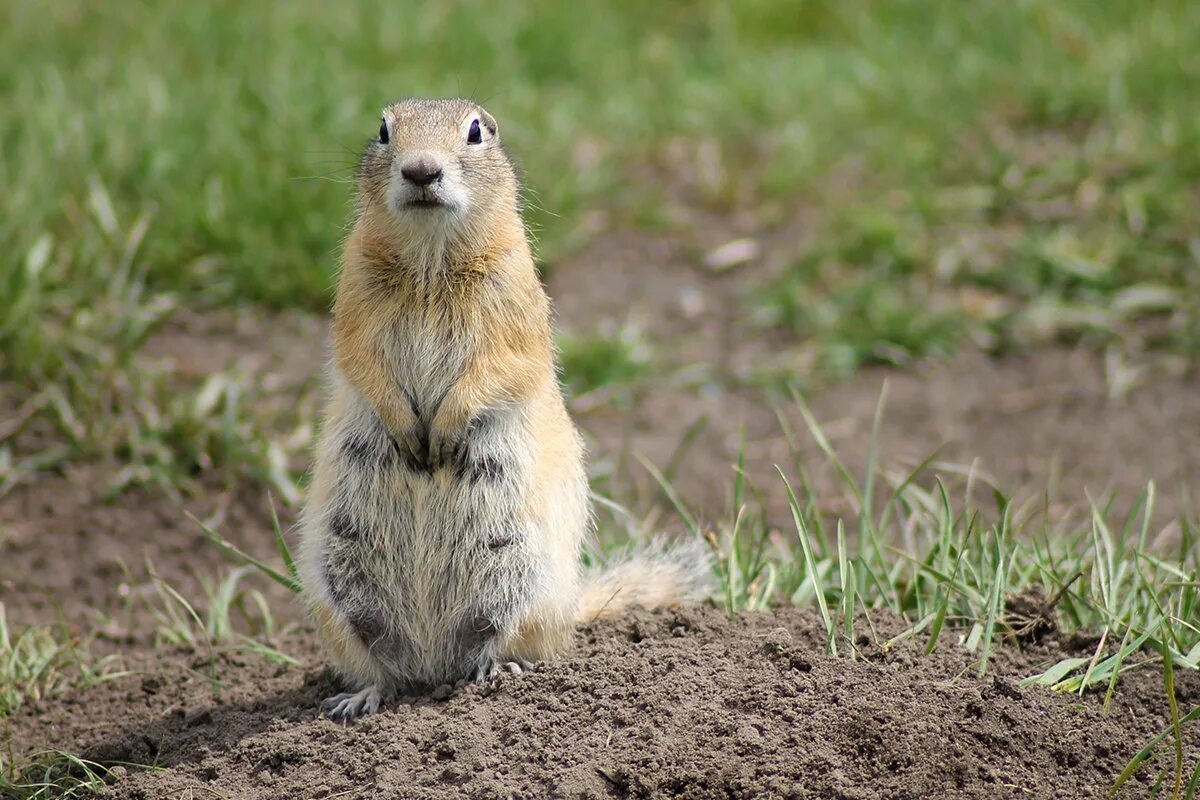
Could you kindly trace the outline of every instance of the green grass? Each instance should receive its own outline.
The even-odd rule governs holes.
[[[143,344],[182,303],[178,295],[148,287],[143,256],[148,217],[122,224],[112,219],[112,200],[98,183],[88,188],[87,214],[76,234],[58,245],[44,232],[23,259],[0,262],[8,302],[0,312],[0,406],[14,410],[0,425],[0,497],[25,480],[70,458],[85,457],[107,466],[108,491],[114,495],[132,485],[152,485],[175,495],[195,492],[201,475],[227,488],[249,477],[271,486],[290,503],[299,493],[285,463],[308,443],[288,433],[312,421],[295,418],[297,387],[267,388],[259,376],[239,372],[213,373],[199,381],[182,377],[165,362],[142,355]],[[18,448],[22,433],[48,429],[52,432],[43,448]]]
[[[558,342],[560,365],[570,392],[576,398],[601,388],[626,386],[654,375],[653,357],[647,342],[637,331],[628,326],[609,331],[602,331],[589,335],[561,335]]]
[[[469,94],[493,105],[537,195],[532,218],[551,254],[572,242],[581,212],[622,210],[629,189],[619,165],[661,157],[670,141],[717,146],[713,203],[744,179],[760,192],[792,197],[834,190],[817,183],[834,163],[885,169],[890,191],[879,204],[929,215],[947,210],[1017,222],[1063,195],[1085,189],[1098,238],[1080,241],[1079,258],[1101,258],[1119,284],[1142,272],[1173,281],[1177,266],[1133,264],[1137,250],[1152,245],[1148,261],[1183,257],[1177,226],[1189,210],[1200,163],[1200,116],[1189,92],[1200,70],[1193,50],[1200,14],[1190,2],[1166,2],[1144,7],[1083,2],[976,5],[834,3],[670,3],[652,8],[626,3],[581,7],[530,1],[487,15],[469,3],[427,8],[368,1],[335,8],[309,1],[287,6],[178,7],[142,2],[114,9],[79,0],[50,8],[19,0],[8,15],[0,90],[15,109],[3,122],[2,177],[16,213],[1,227],[7,260],[18,263],[41,241],[49,241],[56,264],[87,259],[86,243],[144,218],[143,256],[157,285],[232,292],[239,298],[324,309],[329,299],[330,270],[347,207],[348,187],[321,178],[348,179],[359,146],[374,132],[379,106],[401,95]],[[1062,132],[1076,147],[1038,146],[1044,131]],[[98,187],[110,198],[100,219],[90,219]],[[838,196],[808,201],[851,212]],[[1035,255],[1021,273],[1040,272]]]
[[[210,664],[221,651],[253,652],[277,663],[298,663],[270,644],[281,632],[265,596],[259,589],[245,585],[248,575],[266,566],[255,562],[208,577],[200,577],[201,597],[191,601],[159,576],[152,563],[147,563],[149,581],[144,592],[131,594],[131,603],[143,603],[154,626],[153,635],[155,647],[183,646],[208,655]],[[117,655],[96,657],[91,653],[92,635],[73,632],[66,624],[32,625],[15,628],[9,622],[4,604],[0,602],[0,719],[12,714],[24,704],[127,675]]]
[[[1200,7],[1182,0],[1144,5],[1076,1],[987,4],[779,2],[633,4],[520,3],[489,14],[469,2],[432,6],[385,3],[188,6],[133,1],[114,8],[82,0],[53,4],[15,0],[0,27],[0,100],[16,111],[0,120],[0,177],[9,206],[0,224],[0,401],[56,428],[61,441],[38,452],[0,450],[0,491],[27,474],[76,456],[113,460],[116,484],[179,485],[187,475],[233,464],[225,479],[264,478],[287,500],[294,497],[282,454],[229,431],[264,427],[244,406],[207,420],[188,418],[137,357],[142,342],[174,308],[239,302],[324,310],[348,210],[355,153],[374,130],[379,106],[398,96],[464,94],[480,97],[496,112],[530,189],[529,216],[549,268],[597,229],[678,218],[660,207],[680,181],[711,211],[756,211],[765,224],[789,219],[796,204],[812,209],[815,228],[791,269],[743,297],[745,315],[792,332],[822,370],[841,375],[864,363],[946,355],[967,339],[998,349],[1065,336],[1194,355],[1200,342],[1200,251],[1192,226],[1200,174],[1200,110],[1191,98],[1199,75]],[[616,349],[567,350],[567,381],[585,389],[626,378],[639,364],[619,341]]]
[[[4,605],[0,602],[0,719],[10,715],[27,702],[42,699],[68,689],[88,686],[124,675],[115,657],[94,658],[90,651],[90,637],[71,632],[64,624],[23,626],[19,631],[10,625]]]
[[[947,357],[970,331],[969,320],[959,305],[939,292],[922,277],[927,254],[918,253],[918,244],[908,241],[909,231],[892,217],[861,211],[837,228],[775,280],[751,292],[760,323],[782,326],[810,346],[812,361],[823,373],[846,376],[865,363],[905,363],[923,357]]]
[[[70,798],[91,798],[104,789],[109,782],[116,779],[121,768],[148,769],[141,765],[111,764],[104,765],[61,750],[47,750],[26,756],[18,762],[0,757],[0,796],[14,800],[66,800]]]
[[[190,600],[159,576],[152,563],[147,564],[151,590],[143,599],[154,621],[154,641],[156,647],[183,647],[204,656],[210,681],[216,686],[220,684],[218,656],[224,653],[249,653],[263,657],[277,664],[299,665],[297,661],[277,648],[274,643],[281,632],[266,598],[259,589],[246,585],[246,578],[265,566],[256,562],[223,571],[214,577],[200,576],[201,594],[199,600]]]
[[[248,554],[226,539],[210,526],[190,515],[189,518],[198,525],[206,537],[226,555],[238,561],[245,567],[254,568],[268,578],[294,594],[298,594],[302,590],[294,557],[272,503],[272,517],[275,541],[282,563],[282,568],[276,568]]]
[[[692,535],[704,537],[713,547],[722,603],[732,614],[784,603],[817,606],[826,627],[830,652],[853,652],[857,627],[876,610],[885,609],[913,623],[902,638],[921,637],[928,651],[958,640],[975,655],[981,675],[995,647],[1033,635],[1034,625],[1025,603],[1010,611],[1009,604],[1017,598],[1041,598],[1034,605],[1059,632],[1092,631],[1102,635],[1095,657],[1064,662],[1029,680],[1063,691],[1111,688],[1121,670],[1151,665],[1166,649],[1177,668],[1200,669],[1200,628],[1194,623],[1200,598],[1200,543],[1195,519],[1178,519],[1177,540],[1168,546],[1151,527],[1156,491],[1152,483],[1120,520],[1113,519],[1112,502],[1091,501],[1088,512],[1051,517],[1037,499],[1020,505],[965,470],[966,480],[958,492],[924,474],[925,465],[906,475],[882,468],[873,456],[864,476],[853,476],[830,447],[818,423],[802,405],[808,437],[822,450],[828,467],[840,477],[842,495],[853,510],[836,518],[823,511],[830,499],[818,495],[803,465],[800,433],[788,431],[797,463],[777,473],[790,500],[791,529],[770,527],[756,488],[738,466],[728,514],[707,528],[681,502],[668,481],[649,466]]]

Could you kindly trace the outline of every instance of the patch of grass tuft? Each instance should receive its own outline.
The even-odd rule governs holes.
[[[205,655],[211,681],[219,684],[218,663],[222,653],[252,653],[275,663],[295,665],[300,663],[273,645],[281,632],[265,596],[258,589],[244,585],[245,579],[257,569],[250,564],[226,571],[215,577],[200,577],[202,601],[192,602],[158,575],[153,564],[147,562],[151,584],[143,600],[155,621],[154,635],[157,646],[180,646]]]
[[[624,326],[605,332],[598,332],[588,335],[560,335],[558,343],[561,367],[567,383],[573,394],[582,395],[601,388],[627,386],[653,374],[653,360],[648,345],[635,329]]]
[[[765,319],[812,343],[815,361],[838,375],[865,363],[945,355],[969,336],[995,349],[1065,337],[1193,356],[1200,348],[1200,272],[1193,226],[1200,161],[1200,114],[1193,99],[1200,11],[1194,3],[1170,1],[1147,8],[1072,0],[948,7],[925,0],[890,3],[671,2],[651,8],[622,3],[571,8],[536,0],[482,26],[472,5],[405,5],[371,0],[338,9],[310,0],[278,8],[132,3],[114,12],[71,0],[48,10],[36,0],[15,0],[0,32],[0,96],[20,113],[0,119],[0,179],[12,207],[0,225],[0,407],[15,414],[0,426],[0,493],[35,472],[77,457],[111,460],[116,485],[182,486],[190,476],[216,469],[227,479],[266,480],[290,503],[287,453],[244,431],[264,428],[255,411],[262,388],[232,375],[205,414],[172,399],[172,379],[137,359],[142,343],[175,308],[245,303],[326,311],[357,151],[375,128],[378,108],[399,94],[476,96],[498,114],[530,188],[529,220],[548,263],[605,227],[629,225],[648,206],[672,220],[681,183],[700,204],[783,221],[799,197],[823,220],[789,271],[748,301]],[[579,391],[634,378],[647,368],[629,342],[619,338],[564,344],[567,374]],[[30,451],[13,443],[24,426],[52,425],[59,443]],[[223,70],[195,70],[216,56]],[[417,47],[422,59],[396,59]],[[192,387],[194,402],[212,387]]]
[[[0,796],[14,800],[66,800],[70,798],[89,798],[104,790],[108,783],[117,778],[121,768],[149,769],[153,767],[130,764],[101,764],[62,750],[47,750],[26,756],[20,762],[0,757]]]
[[[96,659],[89,652],[89,637],[72,634],[64,624],[28,626],[17,632],[9,624],[4,604],[0,603],[0,718],[10,715],[26,702],[45,698],[67,689],[86,686],[125,675],[119,668],[119,660],[114,655]]]
[[[888,609],[913,623],[899,638],[925,637],[928,651],[951,640],[975,653],[980,674],[1003,639],[1018,646],[1029,637],[1091,630],[1101,635],[1092,658],[1066,659],[1027,681],[1061,691],[1110,690],[1122,671],[1162,662],[1166,651],[1174,668],[1200,669],[1200,628],[1193,623],[1200,598],[1200,551],[1194,522],[1183,519],[1150,536],[1156,489],[1151,483],[1114,531],[1110,504],[1092,502],[1087,515],[1067,514],[1053,519],[1033,502],[1018,504],[968,470],[961,498],[939,478],[928,486],[930,459],[909,472],[899,473],[880,467],[873,446],[865,478],[857,477],[840,461],[813,415],[801,404],[807,431],[839,478],[850,513],[832,519],[803,466],[799,433],[784,427],[797,459],[793,471],[777,471],[788,494],[792,528],[775,528],[745,486],[744,466],[736,470],[733,508],[710,530],[686,508],[663,476],[647,464],[691,533],[714,547],[723,603],[732,612],[783,602],[818,606],[827,631],[830,652],[839,653],[839,641],[852,648],[855,624],[876,609]]]
[[[114,215],[106,188],[94,181],[89,190],[91,212],[71,237],[56,240],[47,235],[36,241],[21,263],[11,265],[5,277],[11,301],[0,314],[0,407],[14,411],[0,426],[0,496],[37,474],[76,458],[94,459],[110,467],[108,489],[113,495],[131,486],[153,485],[175,496],[196,490],[199,475],[214,478],[228,488],[249,477],[272,487],[290,503],[298,500],[297,478],[287,467],[291,455],[308,443],[302,435],[269,439],[269,432],[298,422],[279,410],[278,388],[269,388],[252,375],[218,372],[200,382],[180,376],[164,362],[143,356],[142,347],[179,306],[179,297],[147,287],[142,248],[151,224],[149,215],[131,221],[127,229]],[[289,407],[296,405],[289,387]]]
[[[921,257],[916,244],[906,242],[903,226],[890,218],[865,215],[823,245],[803,257],[779,279],[752,293],[760,322],[782,326],[815,349],[817,367],[835,376],[843,376],[868,363],[904,364],[920,358],[950,356],[968,329],[968,317],[959,307],[942,296],[920,269]]]

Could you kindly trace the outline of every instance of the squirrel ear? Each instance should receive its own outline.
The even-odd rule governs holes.
[[[484,126],[493,137],[498,134],[498,127],[495,119],[485,110],[481,108],[480,111],[480,120]]]

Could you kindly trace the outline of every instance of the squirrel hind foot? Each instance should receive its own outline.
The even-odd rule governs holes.
[[[322,711],[325,717],[336,723],[343,724],[349,724],[366,715],[377,713],[382,707],[385,701],[384,693],[377,686],[371,685],[357,692],[347,692],[338,694],[326,699],[322,705]]]

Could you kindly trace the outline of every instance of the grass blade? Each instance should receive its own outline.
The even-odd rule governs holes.
[[[277,583],[283,586],[293,593],[301,593],[301,585],[295,577],[284,574],[246,553],[188,512],[186,516],[199,526],[209,540],[225,552],[253,566]],[[294,564],[289,568],[294,570]],[[282,545],[286,548],[286,542]]]
[[[837,655],[837,648],[834,630],[826,600],[824,588],[820,583],[815,559],[807,527],[800,512],[799,505],[791,485],[782,471],[776,466],[777,471],[783,482],[787,492],[792,515],[800,541],[804,557],[807,574],[812,586],[821,616],[826,629],[828,644],[831,654]]]

